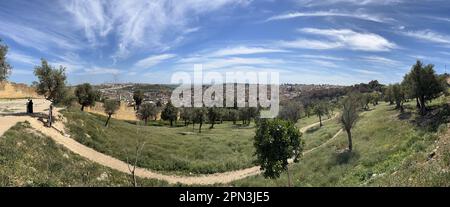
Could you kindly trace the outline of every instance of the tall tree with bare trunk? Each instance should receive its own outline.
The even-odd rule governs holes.
[[[340,119],[340,124],[341,122],[343,128],[346,132],[348,137],[348,149],[350,152],[353,150],[352,135],[351,131],[352,129],[355,125],[356,124],[359,117],[358,112],[358,103],[357,96],[353,94],[352,94],[342,100],[342,113]]]

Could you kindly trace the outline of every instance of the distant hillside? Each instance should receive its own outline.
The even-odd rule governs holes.
[[[29,86],[25,84],[20,84],[8,82],[0,82],[0,98],[4,99],[7,98],[31,98],[29,97],[35,98],[39,97],[36,93],[34,88]]]

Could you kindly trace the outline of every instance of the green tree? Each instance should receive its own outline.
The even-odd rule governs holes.
[[[288,103],[281,107],[281,109],[278,117],[281,119],[295,123],[301,118],[301,114],[303,110],[303,106],[301,104],[291,101],[288,102]]]
[[[50,128],[52,125],[52,114],[53,104],[56,104],[63,100],[67,92],[66,83],[66,78],[65,69],[62,65],[57,69],[48,64],[48,63],[45,59],[41,59],[41,65],[35,67],[34,71],[35,77],[37,75],[38,81],[33,83],[36,89],[36,91],[39,95],[43,95],[47,100],[51,102],[49,110],[48,125]]]
[[[405,87],[409,96],[416,98],[417,104],[421,115],[425,115],[427,110],[426,106],[426,102],[431,100],[439,96],[444,89],[444,84],[442,80],[435,73],[433,64],[425,65],[420,61],[417,61],[415,65],[413,65],[411,71],[407,74],[406,74],[402,83]]]
[[[402,113],[404,110],[403,103],[405,102],[406,98],[405,91],[403,86],[397,83],[398,84],[396,84],[389,86],[393,88],[391,89],[392,93],[392,96],[394,101],[396,105],[396,109],[400,110]]]
[[[256,134],[254,138],[254,145],[256,149],[255,155],[257,156],[256,163],[261,166],[261,170],[265,173],[262,174],[267,178],[273,179],[278,178],[283,171],[288,171],[288,185],[291,186],[291,177],[289,169],[289,159],[293,158],[294,162],[298,162],[303,150],[303,142],[301,139],[302,134],[301,133],[294,123],[277,119],[273,120],[264,119],[259,122],[256,130]]]
[[[182,108],[180,111],[180,117],[184,122],[184,126],[188,126],[192,120],[193,114],[193,109],[191,108]]]
[[[173,121],[176,121],[177,119],[178,113],[178,109],[175,107],[173,105],[170,100],[166,105],[163,111],[162,110],[161,118],[166,121],[168,121],[170,122],[170,126],[173,126]]]
[[[381,97],[380,96],[379,92],[373,92],[369,95],[371,95],[371,102],[373,106],[377,106],[379,103]]]
[[[358,96],[354,94],[352,94],[342,100],[342,113],[340,118],[340,122],[343,128],[346,132],[348,137],[348,150],[351,152],[353,148],[352,139],[352,135],[351,131],[352,129],[355,125],[357,121],[359,116],[358,113]]]
[[[7,62],[6,57],[8,50],[8,46],[4,44],[2,44],[2,40],[0,38],[0,82],[6,80],[9,76],[11,74],[12,66]]]
[[[135,102],[136,110],[138,111],[144,99],[144,94],[142,90],[137,90],[133,92],[133,98]]]
[[[84,108],[90,106],[95,106],[95,102],[99,99],[99,93],[93,89],[91,85],[88,83],[83,83],[85,84],[78,85],[75,90],[75,94],[78,100],[78,102],[81,106],[81,111],[84,111]]]
[[[229,119],[234,123],[232,124],[236,125],[236,122],[239,118],[239,111],[236,109],[230,109],[229,112]]]
[[[370,103],[372,102],[371,97],[372,99],[371,94],[367,93],[363,93],[362,95],[361,93],[361,99],[360,99],[362,107],[364,110],[368,110],[370,109],[369,104]]]
[[[120,102],[117,100],[105,100],[104,103],[104,111],[108,116],[107,121],[106,119],[105,127],[107,127],[111,118],[112,115],[116,113],[120,106]]]
[[[194,113],[194,122],[200,123],[199,124],[199,133],[201,133],[202,126],[207,117],[207,110],[203,107],[199,107],[201,108],[195,108]]]
[[[320,101],[316,103],[313,110],[314,110],[314,114],[315,114],[319,117],[320,127],[324,126],[323,125],[322,121],[322,117],[328,115],[329,113],[329,104],[327,102],[323,101]]]
[[[385,102],[389,102],[389,105],[393,105],[394,103],[394,101],[392,89],[391,85],[389,86],[385,86],[383,89],[383,98]]]
[[[145,103],[141,105],[141,106],[137,112],[137,116],[140,120],[144,120],[145,125],[147,125],[148,121],[148,118],[152,117],[156,117],[159,112],[158,109],[155,104],[151,103]]]
[[[207,112],[209,122],[211,123],[210,129],[213,129],[216,121],[220,118],[220,112],[218,108],[214,106],[215,107],[212,107],[208,108],[208,114]]]

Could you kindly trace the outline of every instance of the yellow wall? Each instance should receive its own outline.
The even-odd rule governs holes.
[[[6,82],[0,82],[0,98],[15,98],[13,99],[22,98],[39,98],[39,97],[35,91],[35,89],[24,84],[18,84]]]

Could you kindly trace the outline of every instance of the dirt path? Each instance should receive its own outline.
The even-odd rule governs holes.
[[[129,174],[128,164],[115,158],[96,151],[93,149],[81,144],[74,140],[60,133],[61,129],[58,130],[51,128],[44,127],[42,123],[36,119],[28,116],[0,116],[0,137],[10,128],[18,122],[28,121],[34,129],[53,139],[56,143],[61,145],[73,152],[87,159],[107,167]],[[179,183],[189,185],[200,185],[225,184],[251,176],[261,174],[260,166],[255,166],[250,168],[227,172],[195,176],[182,176],[166,175],[158,173],[142,168],[136,168],[135,174],[139,177],[163,180],[171,184]],[[343,131],[341,130],[332,138],[318,147],[309,150],[303,153],[306,154],[311,153],[316,149],[325,145],[338,136]],[[310,128],[319,124],[320,123],[315,123],[302,128],[300,131],[304,132]],[[328,120],[334,119],[337,115],[330,119]]]

